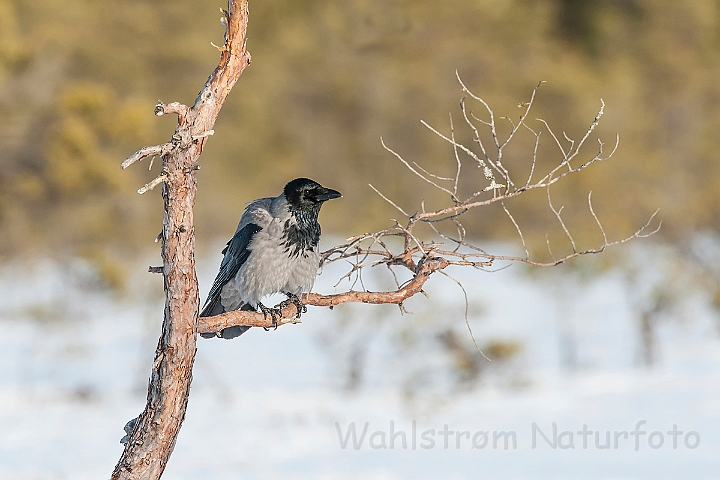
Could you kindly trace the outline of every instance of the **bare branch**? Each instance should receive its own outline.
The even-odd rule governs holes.
[[[168,154],[174,147],[172,143],[164,143],[166,144],[144,147],[139,150],[122,162],[121,169],[125,169],[134,163],[148,157]]]
[[[368,184],[370,188],[378,194],[378,195],[404,215],[408,217],[412,216],[408,214],[407,214],[404,210],[384,195],[371,184]]]
[[[145,185],[136,191],[141,195],[153,189],[158,185],[163,182],[167,180],[167,173],[163,172],[150,182]]]
[[[526,182],[524,187],[528,187],[531,183],[534,173],[537,162],[537,157],[539,145],[540,136],[541,132],[535,132],[533,129],[526,125],[524,125],[535,137],[535,143],[533,149],[532,159],[530,171]]]
[[[546,243],[548,251],[551,257],[552,259],[553,257],[553,265],[556,265],[560,263],[556,260],[555,256],[552,251],[549,240],[549,235],[546,235]]]
[[[458,152],[457,142],[455,142],[455,133],[454,126],[451,113],[449,116],[450,125],[451,133],[451,139],[453,147],[453,151],[456,162],[456,172],[453,184],[453,192],[452,196],[454,200],[457,198],[457,193],[459,181],[462,165],[459,157]]]
[[[601,223],[594,210],[592,203],[592,191],[589,191],[588,196],[588,205],[591,213],[602,234],[603,238],[603,244],[606,245],[608,244],[607,236],[605,231]]]
[[[562,227],[572,246],[573,253],[577,253],[577,248],[573,237],[570,233],[564,221],[561,216],[561,213],[564,207],[560,207],[560,209],[556,210],[552,203],[549,186],[546,188],[548,204],[553,212],[560,223]]]
[[[189,111],[189,107],[178,102],[173,102],[169,104],[165,104],[159,100],[155,108],[155,116],[161,116],[165,114],[176,114],[179,118],[183,122]]]
[[[454,179],[452,178],[446,177],[442,177],[438,175],[433,174],[425,169],[416,162],[413,161],[413,165],[423,172],[425,174],[433,178],[440,180],[448,181],[452,181]]]
[[[448,272],[441,271],[439,273],[446,277],[455,283],[460,288],[463,293],[464,297],[464,317],[467,329],[470,336],[477,351],[488,361],[493,361],[489,358],[488,358],[480,348],[473,333],[471,326],[469,322],[469,302],[467,292],[462,283],[447,273]]]
[[[322,295],[314,293],[302,295],[301,299],[306,305],[328,307],[335,306],[346,303],[357,302],[369,304],[396,304],[401,305],[404,301],[422,291],[423,286],[433,272],[439,271],[448,266],[448,262],[441,258],[434,258],[430,257],[418,265],[418,270],[413,279],[397,290],[386,292],[352,291],[331,295]],[[276,326],[271,319],[266,318],[262,313],[249,311],[234,311],[211,317],[199,317],[197,329],[198,333],[216,333],[227,327],[239,325],[264,327],[268,328]],[[282,318],[278,320],[278,325],[289,323],[298,323],[296,306],[292,304],[282,309]]]
[[[207,131],[206,131],[196,135],[193,135],[192,139],[195,141],[197,141],[208,136],[211,136],[215,134],[214,130],[209,130]]]
[[[443,134],[423,121],[422,124],[436,135],[452,145],[456,168],[456,177],[443,177],[431,173],[416,162],[409,162],[382,142],[383,147],[415,175],[449,196],[449,205],[429,212],[421,201],[420,211],[412,215],[372,187],[383,199],[407,217],[406,223],[402,224],[395,220],[395,224],[387,229],[350,238],[346,244],[336,246],[322,254],[322,265],[342,260],[350,262],[351,270],[341,279],[360,278],[362,268],[383,264],[389,266],[402,265],[414,272],[417,265],[429,257],[441,257],[450,265],[466,266],[486,270],[497,262],[520,262],[539,267],[558,265],[579,256],[602,252],[605,248],[648,235],[647,228],[655,215],[651,216],[647,224],[630,236],[611,243],[594,210],[589,196],[589,208],[603,235],[603,243],[595,248],[580,250],[562,215],[563,208],[556,209],[551,200],[550,187],[567,176],[581,171],[596,162],[610,158],[616,150],[619,140],[617,136],[613,150],[606,156],[603,151],[604,143],[598,139],[598,150],[593,156],[573,168],[570,161],[580,155],[584,146],[604,113],[604,103],[580,140],[576,141],[563,134],[569,148],[564,148],[561,141],[545,121],[540,120],[552,137],[562,154],[560,160],[544,174],[540,180],[533,180],[538,164],[538,148],[541,133],[524,123],[528,117],[540,84],[534,89],[528,102],[519,105],[523,110],[517,121],[507,118],[512,128],[509,136],[501,141],[495,128],[495,116],[488,103],[468,90],[458,77],[464,91],[460,106],[467,124],[474,134],[473,141],[481,149],[479,154],[456,140],[454,123],[450,116],[450,136]],[[507,202],[528,192],[540,188],[546,189],[548,204],[572,246],[572,252],[563,256],[555,256],[547,235],[545,240],[552,261],[546,262],[531,259],[525,236],[519,223],[507,208]],[[525,256],[494,255],[468,241],[461,219],[473,209],[499,203],[516,230]],[[534,136],[534,144],[529,160],[529,172],[524,185],[518,188],[510,180],[510,172],[502,166],[502,151],[522,127]],[[461,199],[459,189],[459,173],[463,167],[460,152],[466,154],[482,168],[490,184]],[[487,112],[490,120],[482,120],[466,110],[465,95],[481,103]],[[496,147],[495,155],[492,159],[481,140],[480,128],[488,128]],[[417,224],[427,224],[440,241],[424,238],[415,232]],[[393,251],[381,240],[387,237],[403,239],[403,250]],[[451,221],[456,235],[447,234],[441,226]],[[498,173],[508,185],[496,184],[493,171]],[[452,188],[447,188],[437,182],[452,182]],[[492,196],[488,197],[482,194],[492,191]],[[478,127],[472,119],[478,122],[483,127]],[[373,247],[382,244],[381,250]]]
[[[529,252],[525,241],[524,236],[518,224],[507,208],[504,202],[501,202],[502,207],[505,212],[515,227],[519,236],[521,240],[522,245],[525,252],[525,257],[529,259]]]
[[[413,173],[422,179],[436,188],[441,190],[445,192],[454,197],[454,194],[449,190],[439,185],[426,177],[413,168],[403,157],[398,154],[387,146],[381,136],[381,143],[384,149],[393,154],[397,158]]]

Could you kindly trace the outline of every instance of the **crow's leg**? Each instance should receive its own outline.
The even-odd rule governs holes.
[[[284,293],[287,295],[288,299],[280,303],[275,307],[281,310],[288,306],[292,304],[296,306],[297,312],[295,318],[300,318],[302,314],[307,312],[307,306],[302,302],[298,296],[292,293]]]
[[[276,330],[279,324],[278,318],[282,318],[282,313],[280,309],[276,308],[269,308],[263,305],[262,303],[258,302],[258,307],[266,318],[270,316],[275,328]],[[263,327],[267,332],[268,328]]]

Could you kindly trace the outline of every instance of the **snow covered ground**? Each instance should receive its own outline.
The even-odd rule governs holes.
[[[365,383],[352,393],[342,388],[339,375],[344,339],[332,327],[349,314],[363,316],[358,324],[369,325],[383,317],[374,329],[381,332],[401,324],[410,329],[426,321],[428,311],[465,332],[461,291],[441,277],[431,279],[427,289],[433,300],[418,296],[407,305],[415,314],[401,317],[396,309],[368,306],[342,306],[332,310],[311,308],[301,325],[286,325],[275,331],[252,330],[236,341],[200,340],[187,417],[164,479],[571,479],[720,479],[720,342],[716,315],[700,297],[689,302],[683,318],[666,319],[658,327],[658,360],[653,368],[638,367],[638,330],[634,303],[635,289],[613,271],[593,280],[544,272],[530,278],[515,267],[495,274],[457,270],[470,296],[470,324],[479,343],[498,338],[522,343],[522,352],[508,367],[490,370],[474,388],[443,394],[432,391],[411,401],[399,386],[411,368],[430,369],[439,353],[429,350],[399,355],[390,341],[372,340],[376,346],[365,353]],[[122,450],[123,425],[144,408],[146,384],[161,320],[162,298],[160,277],[142,273],[135,287],[120,298],[92,288],[92,277],[79,265],[60,266],[49,262],[32,267],[6,266],[0,276],[0,479],[107,479]],[[200,281],[207,291],[219,258],[201,262]],[[332,270],[320,277],[316,291],[332,292]],[[354,425],[357,441],[346,435]]]

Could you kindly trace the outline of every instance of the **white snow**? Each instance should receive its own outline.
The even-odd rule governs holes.
[[[401,327],[427,336],[437,324],[449,326],[469,338],[463,317],[462,291],[438,275],[426,286],[431,299],[420,296],[407,303],[414,315],[401,316],[395,307],[343,306],[331,310],[310,308],[300,325],[286,325],[273,332],[254,329],[234,341],[200,339],[187,417],[164,479],[573,479],[720,479],[720,342],[716,315],[700,294],[688,300],[685,318],[666,318],[658,327],[658,361],[652,369],[638,366],[638,330],[634,303],[639,293],[614,271],[587,280],[553,271],[528,277],[518,267],[492,274],[463,270],[453,272],[469,292],[472,331],[481,345],[494,338],[522,342],[521,355],[507,365],[489,365],[473,389],[453,390],[443,355],[433,349],[401,351],[393,337]],[[93,279],[82,265],[45,262],[30,268],[13,264],[0,270],[0,471],[2,479],[107,479],[122,452],[123,424],[141,412],[162,314],[161,276],[142,273],[122,298],[90,287]],[[349,344],[367,335],[364,384],[354,393],[342,388]],[[581,448],[583,424],[604,442],[606,432],[632,432],[642,420],[639,450],[635,451],[634,436],[620,437],[618,448],[596,449],[594,436],[588,436],[588,449]],[[553,448],[538,435],[532,448],[532,423],[550,438],[554,421],[559,434],[572,431],[574,449]],[[372,449],[368,440],[389,445],[390,422],[410,440],[414,420],[417,434],[415,449],[403,449],[398,436],[393,449]],[[362,448],[340,447],[336,423],[344,435],[352,421],[359,432],[369,423]],[[402,382],[419,372],[431,372],[427,386],[418,388],[409,400]],[[517,449],[492,448],[493,432],[515,432]],[[207,291],[219,258],[201,261],[200,283]],[[315,291],[333,292],[334,271],[330,268],[319,279]],[[471,436],[478,432],[490,432],[486,448],[472,448]],[[420,433],[434,429],[435,448],[421,448]],[[653,431],[663,432],[664,445],[654,450],[647,441]],[[684,439],[691,430],[701,439],[697,448],[687,448]],[[439,433],[444,428],[469,434],[449,435],[447,450]],[[682,432],[675,450],[669,433],[675,424]],[[337,326],[351,314],[358,317],[344,329]],[[569,433],[559,443],[567,444]]]

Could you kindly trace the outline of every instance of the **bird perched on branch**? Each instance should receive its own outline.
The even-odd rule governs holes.
[[[338,191],[326,188],[314,181],[306,178],[297,178],[286,184],[282,193],[278,197],[257,199],[249,203],[240,219],[236,232],[224,250],[219,272],[213,284],[200,317],[207,317],[234,310],[259,310],[276,321],[281,314],[280,310],[292,302],[297,306],[298,316],[307,309],[297,296],[312,289],[319,264],[318,246],[321,232],[318,216],[321,207],[325,201],[341,197]],[[206,338],[217,336],[228,339],[238,337],[251,327],[245,326],[232,326],[224,329],[217,334],[201,334]],[[276,308],[267,308],[260,302],[263,297],[276,293],[284,293],[289,297]]]

